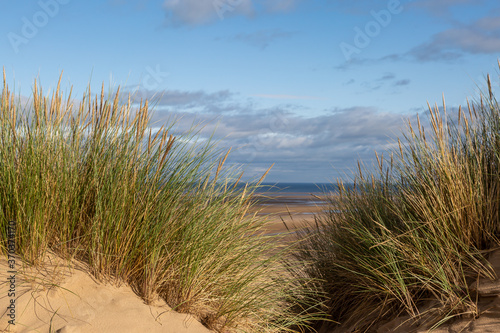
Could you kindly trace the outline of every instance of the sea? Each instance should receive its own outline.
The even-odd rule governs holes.
[[[288,183],[280,182],[278,183],[261,183],[262,186],[257,189],[256,193],[261,194],[273,195],[286,196],[305,196],[313,194],[314,195],[321,195],[328,194],[332,192],[336,192],[338,189],[337,184],[327,183]]]
[[[261,205],[302,205],[313,205],[317,206],[327,204],[323,196],[337,192],[338,188],[336,184],[326,183],[287,183],[281,182],[279,183],[262,183],[260,187],[255,192]]]

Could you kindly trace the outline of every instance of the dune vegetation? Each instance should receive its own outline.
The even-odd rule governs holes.
[[[4,71],[4,81],[0,104],[0,254],[7,254],[7,226],[10,220],[16,223],[16,253],[22,261],[34,265],[42,265],[44,256],[50,253],[65,259],[84,262],[98,280],[125,282],[148,303],[162,297],[175,311],[192,314],[209,328],[219,332],[276,332],[305,329],[318,314],[309,310],[317,301],[301,285],[282,274],[281,257],[284,251],[275,251],[275,242],[260,232],[264,221],[250,212],[255,185],[234,186],[241,174],[236,170],[223,166],[228,153],[220,151],[212,140],[201,140],[196,128],[187,133],[175,133],[175,121],[153,132],[151,126],[151,111],[147,100],[136,106],[130,100],[123,102],[119,91],[106,97],[103,89],[93,97],[90,88],[77,102],[69,92],[65,97],[59,87],[50,95],[44,96],[41,87],[35,81],[32,97],[24,102],[8,89]],[[271,246],[275,254],[269,255]]]
[[[329,195],[328,214],[316,216],[316,226],[306,228],[299,236],[303,241],[293,259],[304,263],[305,268],[294,273],[316,279],[316,291],[325,293],[322,299],[333,322],[317,322],[316,328],[331,326],[340,332],[369,331],[385,320],[404,315],[414,322],[425,323],[430,327],[435,327],[457,316],[469,316],[473,318],[478,315],[476,299],[469,290],[470,284],[480,277],[494,278],[494,273],[486,260],[489,250],[499,246],[500,178],[500,108],[488,75],[487,86],[476,100],[457,110],[447,110],[444,100],[442,108],[429,106],[428,125],[425,129],[420,120],[408,123],[408,128],[394,144],[394,149],[377,156],[377,164],[371,169],[360,163],[358,172],[353,176],[354,187],[339,182],[339,191]]]
[[[253,195],[263,177],[252,185],[237,185],[241,178],[241,171],[224,165],[229,152],[220,151],[212,140],[201,140],[197,127],[186,133],[176,133],[174,121],[153,131],[149,101],[141,101],[140,106],[123,99],[119,90],[106,97],[103,89],[93,97],[89,88],[77,103],[70,93],[64,98],[59,86],[50,96],[44,96],[38,82],[34,84],[32,97],[25,103],[8,89],[5,74],[0,103],[0,254],[7,254],[8,224],[16,221],[16,253],[22,261],[31,265],[43,265],[43,258],[48,254],[85,263],[99,281],[126,282],[147,304],[161,297],[176,311],[193,314],[207,327],[218,332],[360,332],[376,328],[379,323],[403,315],[435,327],[457,316],[478,316],[478,308],[469,286],[480,277],[493,278],[495,274],[487,260],[488,252],[500,244],[500,108],[488,75],[486,92],[463,108],[448,111],[444,102],[442,108],[429,106],[427,126],[410,122],[392,150],[378,156],[375,168],[364,167],[361,163],[350,187],[339,181],[338,192],[328,194],[328,212],[315,216],[316,226],[309,225],[297,232],[297,242],[279,248],[277,236],[267,236],[262,232],[265,221],[255,213]]]

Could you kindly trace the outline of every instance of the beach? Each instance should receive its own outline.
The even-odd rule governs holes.
[[[2,2],[2,81],[0,91],[0,332],[287,333],[500,332],[500,1],[407,0],[365,1],[236,0],[90,1],[44,0]]]
[[[254,207],[258,211],[258,215],[266,218],[265,232],[269,235],[275,235],[289,232],[293,232],[307,225],[314,225],[314,215],[323,212],[326,208],[326,202],[324,197],[317,194],[309,194],[298,192],[284,193],[276,195],[262,196],[257,196],[258,204]]]
[[[161,299],[156,299],[148,305],[129,286],[114,280],[97,281],[91,274],[88,266],[78,261],[67,262],[52,254],[47,254],[42,265],[37,268],[25,265],[16,259],[17,266],[14,275],[5,256],[0,258],[0,305],[2,310],[0,317],[0,332],[56,332],[60,333],[125,332],[209,333],[214,331],[207,328],[192,315],[176,312]],[[280,241],[288,242],[295,240],[293,233],[305,226],[313,226],[315,221],[314,216],[323,212],[327,208],[324,196],[297,192],[256,196],[253,212],[266,220],[263,232],[267,235],[285,235]],[[475,319],[470,316],[458,318],[435,330],[435,332],[495,332],[500,325],[500,286],[499,282],[484,278],[471,284],[470,289],[477,298],[480,317]],[[374,328],[374,332],[427,332],[434,322],[428,318],[418,322],[410,321],[410,315],[403,315],[391,320],[379,322]],[[15,285],[15,325],[9,325],[9,290]],[[496,251],[488,258],[497,276],[500,272],[500,251]],[[436,301],[429,301],[418,308],[424,313],[436,305]],[[327,330],[333,333],[338,330]]]
[[[435,327],[452,333],[461,325],[469,331],[486,332],[489,327],[499,327],[498,253],[490,254],[500,245],[500,205],[498,144],[499,108],[490,87],[487,99],[492,106],[469,105],[469,121],[459,112],[457,126],[438,108],[428,110],[434,122],[428,137],[420,123],[389,160],[376,153],[378,172],[358,164],[359,172],[350,183],[263,183],[274,164],[264,170],[258,181],[242,180],[230,165],[224,166],[231,149],[217,150],[213,144],[190,145],[200,142],[197,133],[172,134],[169,127],[162,126],[154,133],[147,128],[153,116],[147,102],[134,111],[129,104],[118,105],[121,96],[117,90],[112,103],[105,99],[104,87],[96,98],[84,98],[76,111],[66,102],[58,87],[50,103],[34,83],[32,112],[19,116],[14,95],[4,82],[0,116],[0,135],[3,141],[0,190],[2,238],[0,264],[0,329],[9,332],[220,332],[252,332],[273,333],[287,331],[335,333],[340,332],[421,332]]]

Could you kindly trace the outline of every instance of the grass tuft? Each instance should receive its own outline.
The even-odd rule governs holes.
[[[14,220],[17,225],[17,254],[26,262],[39,266],[46,253],[52,252],[65,259],[77,259],[88,264],[94,276],[101,280],[125,281],[148,303],[161,296],[174,310],[194,314],[208,327],[219,332],[273,332],[303,329],[314,316],[304,312],[298,315],[290,309],[295,307],[294,295],[301,292],[293,281],[282,276],[278,257],[269,255],[274,242],[260,232],[264,221],[249,213],[255,185],[234,186],[235,170],[223,166],[228,153],[219,151],[211,140],[201,140],[196,129],[184,134],[175,134],[173,124],[163,126],[154,133],[150,127],[151,115],[148,100],[137,106],[120,102],[120,91],[106,99],[103,87],[99,94],[93,96],[89,88],[77,105],[70,95],[64,98],[59,84],[51,96],[44,96],[41,88],[35,81],[32,99],[24,107],[7,87],[5,73],[0,106],[0,253],[7,254],[7,222]]]
[[[469,284],[479,277],[494,278],[494,273],[485,258],[489,249],[499,245],[500,175],[500,107],[494,95],[488,75],[487,81],[488,91],[475,102],[455,112],[448,112],[444,99],[442,108],[429,106],[429,125],[426,129],[417,118],[417,124],[409,122],[408,129],[398,142],[397,148],[385,155],[377,155],[375,171],[360,166],[352,188],[339,182],[339,191],[329,197],[329,213],[316,217],[316,227],[308,227],[298,236],[303,239],[295,258],[306,267],[294,273],[316,279],[315,289],[324,293],[323,300],[331,319],[337,322],[336,329],[343,332],[354,331],[369,331],[377,324],[400,315],[408,315],[414,324],[438,325],[457,315],[478,316],[476,299],[469,292]],[[316,328],[331,326],[331,322],[317,322]],[[435,305],[429,310],[423,307],[433,300]]]

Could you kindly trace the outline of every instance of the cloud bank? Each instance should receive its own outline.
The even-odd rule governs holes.
[[[394,145],[394,138],[400,134],[409,115],[394,114],[372,107],[332,108],[322,115],[308,117],[295,113],[297,106],[281,105],[269,108],[261,107],[251,102],[239,102],[237,98],[238,94],[225,90],[209,93],[202,91],[176,91],[166,91],[156,101],[156,109],[153,122],[159,124],[176,119],[174,129],[179,132],[187,131],[195,124],[204,125],[199,134],[205,139],[214,134],[214,139],[220,141],[219,147],[226,149],[233,147],[227,162],[244,166],[247,177],[256,177],[275,162],[275,165],[269,175],[269,181],[294,181],[298,179],[314,182],[327,182],[354,170],[358,159],[370,162],[374,157],[374,150],[382,152]],[[388,74],[386,80],[394,81],[393,75]],[[148,92],[142,95],[152,94]]]

